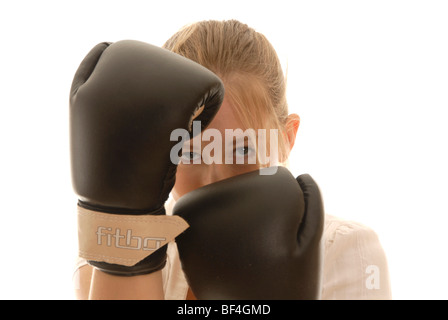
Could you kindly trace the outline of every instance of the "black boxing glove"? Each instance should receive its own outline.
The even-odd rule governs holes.
[[[78,221],[80,256],[86,258],[90,264],[106,272],[117,275],[136,275],[150,273],[163,268],[166,258],[166,243],[188,226],[185,222],[165,215],[164,204],[174,184],[177,163],[170,158],[170,151],[177,141],[169,141],[172,130],[183,129],[192,136],[192,120],[201,121],[201,129],[205,128],[214,117],[223,100],[223,85],[219,78],[209,70],[194,62],[169,51],[143,42],[127,40],[114,43],[101,43],[94,47],[83,60],[74,77],[70,94],[70,129],[72,180],[74,189],[78,197]]]
[[[182,267],[194,295],[199,299],[319,299],[321,294],[322,256],[321,239],[323,231],[324,211],[319,188],[309,175],[301,175],[296,180],[286,168],[280,166],[274,175],[260,175],[259,170],[233,177],[199,188],[181,197],[175,205],[173,213],[182,217],[189,223],[190,227],[176,238]]]

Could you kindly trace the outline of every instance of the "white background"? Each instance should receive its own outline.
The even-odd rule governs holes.
[[[275,46],[288,73],[288,94],[291,112],[297,112],[303,119],[291,160],[293,174],[310,173],[320,184],[328,213],[361,222],[373,228],[378,234],[388,257],[394,299],[448,299],[446,275],[448,264],[446,244],[448,160],[447,150],[448,68],[448,6],[446,1],[381,1],[228,1],[79,1],[2,1],[0,5],[0,82],[0,147],[1,218],[0,223],[0,299],[72,299],[72,276],[77,237],[75,212],[76,198],[71,189],[68,138],[68,95],[73,75],[85,54],[98,42],[134,39],[160,45],[185,24],[206,19],[239,19],[265,34]]]

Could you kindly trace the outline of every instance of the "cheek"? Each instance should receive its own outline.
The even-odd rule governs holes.
[[[221,180],[259,169],[258,165],[254,164],[234,165],[236,164],[228,165],[224,164],[200,165],[187,165],[179,164],[177,168],[176,178],[176,182],[172,192],[173,196],[176,201],[181,197],[187,193],[203,186],[220,181]]]
[[[225,170],[226,172],[225,176],[228,178],[234,176],[253,171],[260,169],[259,165],[255,164],[243,164],[239,165],[230,165],[226,166]]]
[[[185,165],[179,164],[177,168],[176,177],[176,181],[172,191],[173,196],[175,201],[187,193],[200,187],[201,186],[201,182],[199,178],[198,172],[198,168],[195,168],[195,166]]]

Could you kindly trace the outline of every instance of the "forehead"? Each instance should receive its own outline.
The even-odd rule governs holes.
[[[225,97],[223,102],[220,108],[215,117],[212,121],[207,128],[211,128],[216,129],[224,133],[226,129],[235,129],[239,128],[244,129],[242,122],[238,117],[234,107],[232,103]]]

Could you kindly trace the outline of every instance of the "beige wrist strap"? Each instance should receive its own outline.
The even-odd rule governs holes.
[[[127,266],[132,266],[145,258],[154,252],[159,248],[174,240],[177,236],[189,227],[186,221],[178,216],[154,215],[125,215],[107,214],[86,209],[78,206],[78,228],[79,256],[88,260],[98,261]]]

